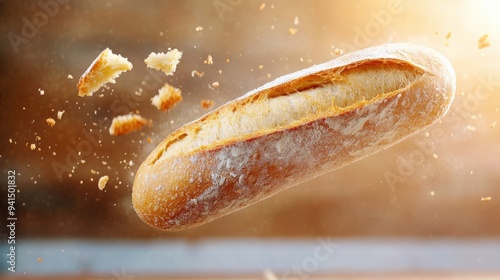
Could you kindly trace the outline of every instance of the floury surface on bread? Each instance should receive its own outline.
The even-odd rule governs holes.
[[[395,144],[434,122],[446,113],[454,97],[455,89],[455,74],[450,62],[432,49],[408,44],[388,44],[358,51],[338,58],[279,78],[257,89],[182,127],[168,136],[147,158],[137,172],[132,196],[134,207],[140,218],[156,228],[167,230],[179,230],[197,226],[257,202],[291,186],[341,167]]]

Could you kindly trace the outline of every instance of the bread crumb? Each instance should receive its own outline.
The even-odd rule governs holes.
[[[214,64],[213,63],[213,59],[211,55],[208,55],[207,59],[204,60],[204,63],[210,65]]]
[[[199,32],[203,30],[204,28],[201,26],[197,26],[195,29],[196,32]]]
[[[113,54],[109,48],[102,51],[80,78],[77,86],[79,96],[92,96],[94,92],[99,89],[107,83],[115,83],[115,79],[120,76],[121,73],[132,69],[133,65],[125,58],[118,54]]]
[[[69,73],[67,78],[69,79],[73,79],[73,76],[70,74]]]
[[[295,28],[289,28],[288,30],[289,34],[293,36],[294,35],[299,31]]]
[[[219,82],[215,81],[217,82],[213,82],[212,85],[212,87],[216,88],[219,87],[220,83],[219,85]]]
[[[259,8],[260,11],[264,10],[266,6],[266,4],[264,3],[262,3]]]
[[[446,40],[450,39],[452,34],[451,31],[449,31],[446,36],[445,38]]]
[[[497,124],[496,120],[495,122],[491,123],[490,126],[491,128],[495,128],[495,127]]]
[[[101,177],[100,178],[98,182],[98,186],[99,190],[103,191],[109,179],[109,176],[106,175]]]
[[[35,145],[34,143],[30,145],[30,149],[33,150],[37,149],[36,148],[36,143]]]
[[[159,110],[164,111],[170,110],[172,108],[177,104],[182,101],[181,90],[170,85],[165,83],[163,87],[159,89],[158,94],[154,96],[151,100],[151,104]]]
[[[182,52],[177,50],[178,49],[174,49],[169,51],[165,54],[166,53],[156,53],[152,52],[144,61],[148,67],[156,70],[160,70],[164,72],[167,76],[172,75],[176,70],[176,68],[179,63],[182,56]]]
[[[204,99],[206,100],[202,100],[200,104],[203,109],[208,109],[214,105],[216,103],[212,100],[208,100]]]
[[[56,124],[56,121],[52,118],[47,118],[46,121],[47,124],[52,127]]]
[[[491,44],[489,40],[489,36],[490,35],[486,34],[482,36],[481,36],[478,41],[478,48],[480,49],[491,46]]]
[[[436,159],[438,158],[438,155],[434,153],[432,156]]]
[[[298,16],[295,16],[294,20],[294,24],[295,26],[299,25],[299,20]]]
[[[43,90],[39,88],[38,90],[41,96],[42,95],[43,97],[44,93],[44,90]]]
[[[37,261],[40,263],[44,260],[40,257],[38,257]]]
[[[122,115],[113,118],[112,123],[109,129],[110,135],[114,135],[118,136],[121,135],[125,135],[140,129],[145,125],[152,126],[152,121],[146,119],[139,115],[130,113],[132,114]]]
[[[491,195],[490,197],[482,197],[481,200],[483,202],[491,201],[492,199]]]
[[[204,72],[202,71],[193,70],[191,73],[192,78],[193,77],[197,76],[198,77],[202,77],[204,76]]]
[[[259,65],[259,69],[263,69],[264,66],[263,65]]]
[[[61,110],[63,111],[58,111],[57,116],[58,120],[61,120],[63,115],[65,112],[65,110]]]
[[[338,48],[337,47],[334,51],[336,55],[342,55],[343,54],[343,50],[342,50]]]
[[[147,143],[152,143],[152,140],[149,136],[147,139]]]
[[[476,131],[476,127],[468,125],[467,127],[466,125],[466,129],[470,131]]]
[[[434,196],[435,194],[435,192],[434,191],[430,191],[430,196]]]

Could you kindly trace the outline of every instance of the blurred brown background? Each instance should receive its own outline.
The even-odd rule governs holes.
[[[16,169],[19,194],[17,198],[18,238],[77,237],[113,238],[287,237],[340,236],[500,237],[500,39],[500,1],[404,1],[388,0],[366,1],[225,1],[45,1],[51,5],[41,6],[38,1],[0,1],[1,24],[0,59],[1,138],[0,147],[2,174]],[[216,107],[284,74],[338,57],[339,49],[346,52],[387,42],[410,42],[434,48],[449,58],[456,69],[458,95],[450,112],[442,121],[390,149],[288,190],[258,204],[195,229],[174,233],[161,232],[147,226],[138,219],[131,205],[131,193],[134,172],[152,149],[173,130],[207,112],[199,106],[202,99],[214,99]],[[134,69],[121,75],[114,84],[90,97],[77,97],[76,82],[95,57],[106,47],[128,58],[134,65]],[[113,137],[106,131],[114,116],[136,110],[153,121],[154,126],[124,137]],[[150,52],[166,51],[170,47],[183,51],[183,57],[174,76],[147,70],[143,61]],[[165,81],[183,90],[183,102],[166,114],[149,105],[150,100]],[[103,175],[109,175],[110,179],[104,192],[97,189],[97,180]],[[487,33],[491,46],[478,49],[478,39]],[[55,163],[72,169],[59,177],[53,169]],[[88,149],[85,145],[89,134],[102,141]],[[57,121],[54,127],[48,126],[44,120],[50,117]],[[202,78],[190,76],[193,70],[204,71]],[[213,66],[202,63],[208,55],[213,56]],[[65,111],[61,120],[56,119],[57,111]],[[208,86],[217,81],[221,85],[215,89]],[[134,92],[143,89],[143,97],[137,97]]]

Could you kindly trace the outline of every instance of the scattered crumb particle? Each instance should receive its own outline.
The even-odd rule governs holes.
[[[476,131],[476,127],[468,125],[466,128],[467,130],[472,131]]]
[[[438,158],[438,155],[434,153],[432,156],[436,159]]]
[[[52,118],[47,118],[46,121],[47,124],[52,127],[56,124],[56,121]]]
[[[260,11],[264,10],[266,6],[266,4],[264,3],[262,3],[259,8]]]
[[[138,130],[145,125],[152,126],[152,121],[146,119],[139,115],[135,114],[129,114],[127,115],[121,115],[113,118],[112,123],[109,129],[110,135],[125,135]]]
[[[38,141],[42,140],[41,139],[41,137],[37,135],[36,137],[35,135],[35,140]]]
[[[296,34],[298,30],[295,28],[289,28],[288,30],[289,34],[293,36],[294,35]]]
[[[13,141],[10,137],[9,139],[9,143],[11,143],[12,145]]]
[[[63,115],[65,112],[65,110],[61,111],[58,111],[57,115],[57,119],[60,120],[61,120]]]
[[[204,60],[204,63],[210,65],[214,64],[213,63],[213,59],[211,55],[208,55],[207,59]]]
[[[92,170],[91,168],[90,173],[94,175],[99,173],[95,170],[93,168]]]
[[[204,109],[208,109],[214,105],[216,103],[212,100],[202,100],[201,103],[201,107]]]
[[[446,40],[450,39],[452,34],[451,31],[449,31],[446,36],[445,38]]]
[[[67,78],[69,79],[73,79],[73,76],[70,74],[69,73]]]
[[[131,168],[134,164],[132,160],[131,159],[128,163],[128,164]]]
[[[489,40],[489,36],[490,35],[486,34],[482,36],[478,39],[478,48],[480,49],[491,46],[491,44]]]
[[[30,145],[30,149],[33,150],[37,149],[36,148],[36,143],[35,145],[34,143]]]
[[[298,16],[295,16],[294,20],[294,24],[295,26],[299,25],[299,20]]]
[[[215,81],[217,82],[213,82],[212,85],[212,87],[216,88],[219,87],[220,83],[219,85],[219,82]]]
[[[343,54],[343,50],[342,50],[338,48],[337,47],[334,51],[336,55],[342,55]]]
[[[495,128],[495,127],[497,124],[496,120],[495,122],[491,123],[490,126],[491,128]]]
[[[44,260],[40,257],[38,257],[37,261],[40,263]]]
[[[203,30],[204,28],[201,26],[197,26],[195,29],[196,32],[199,32]]]
[[[483,202],[491,201],[492,199],[492,197],[490,196],[488,197],[482,197],[481,200]]]
[[[152,140],[149,136],[147,139],[147,143],[152,143]]]
[[[193,70],[191,73],[192,78],[193,77],[197,76],[198,77],[202,77],[204,76],[204,72],[202,71]]]
[[[434,196],[435,194],[435,192],[434,191],[430,191],[430,196]]]
[[[263,69],[264,66],[263,65],[259,65],[259,69]]]
[[[179,63],[182,56],[182,52],[176,49],[172,49],[166,53],[156,53],[152,52],[144,61],[148,67],[156,70],[160,70],[164,72],[167,76],[172,75],[176,70],[176,68]]]
[[[166,111],[171,109],[172,108],[177,104],[182,101],[181,90],[170,85],[166,83],[165,83],[163,87],[159,89],[158,93],[159,94],[154,96],[151,100],[152,105],[156,107],[158,109],[162,111]]]
[[[98,186],[99,190],[103,191],[109,179],[109,176],[106,175],[101,177],[100,178],[98,182]]]
[[[38,90],[41,96],[42,95],[43,97],[44,93],[44,90],[43,90],[39,88]]]

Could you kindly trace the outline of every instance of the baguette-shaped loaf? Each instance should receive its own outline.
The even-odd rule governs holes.
[[[453,68],[447,59],[431,49],[410,44],[387,44],[357,51],[322,64],[281,77],[226,104],[170,134],[144,161],[136,174],[132,197],[134,207],[140,218],[148,224],[159,229],[173,231],[195,227],[257,202],[294,185],[341,167],[395,144],[436,121],[447,112],[455,94],[455,76]]]

